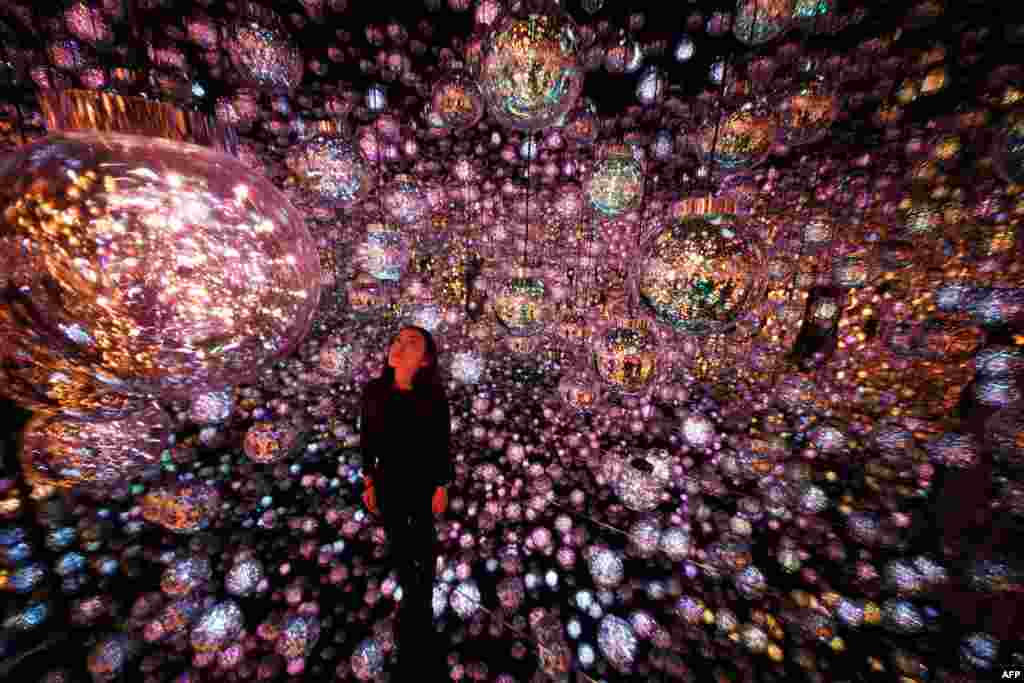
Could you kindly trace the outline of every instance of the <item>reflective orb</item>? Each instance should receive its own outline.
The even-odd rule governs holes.
[[[452,376],[461,383],[468,385],[473,385],[479,382],[486,366],[486,359],[480,354],[471,350],[455,352],[451,358],[450,369]]]
[[[232,601],[225,601],[216,604],[202,614],[191,632],[191,643],[196,652],[201,653],[216,652],[239,638],[244,626],[244,616],[238,605]]]
[[[697,130],[695,144],[701,154],[726,170],[731,171],[753,168],[765,160],[776,140],[776,121],[770,113],[760,111],[747,107],[727,115],[717,127],[714,121],[706,123]]]
[[[698,335],[722,332],[744,314],[752,303],[759,300],[766,283],[761,252],[757,245],[742,229],[732,216],[724,215],[689,216],[663,229],[650,238],[641,251],[638,282],[640,300],[651,309],[658,321],[684,333]]]
[[[265,579],[263,564],[255,558],[248,558],[237,561],[225,575],[225,588],[229,594],[236,596],[243,597],[256,593],[260,590],[260,585]]]
[[[999,128],[994,145],[993,152],[994,167],[1001,177],[1008,182],[1016,184],[1024,183],[1024,113],[1018,112],[1012,112]]]
[[[355,364],[358,359],[356,351],[352,344],[331,337],[321,348],[318,355],[318,367],[327,375],[335,378],[348,376],[353,370]]]
[[[814,143],[824,137],[836,119],[839,111],[839,103],[836,97],[821,80],[816,79],[802,85],[798,90],[784,99],[779,107],[778,132],[778,141],[789,146],[799,146]]]
[[[91,651],[87,659],[87,668],[96,683],[115,680],[123,674],[125,665],[137,649],[132,644],[127,636],[118,634],[101,639]]]
[[[369,193],[373,182],[368,168],[358,151],[349,141],[335,135],[317,135],[292,148],[286,159],[287,166],[297,177],[301,186],[319,200],[323,206],[335,208],[347,208],[364,198]]]
[[[142,516],[148,522],[159,525],[170,531],[180,534],[190,534],[209,527],[220,508],[221,498],[217,489],[209,485],[193,482],[179,482],[173,485],[162,487],[146,493],[142,500]]]
[[[292,40],[284,23],[276,13],[251,3],[245,3],[245,11],[225,29],[225,49],[243,81],[252,86],[275,91],[292,91],[303,78],[304,60],[301,52]]]
[[[244,452],[249,459],[259,464],[270,464],[278,462],[289,456],[299,444],[301,435],[298,429],[290,423],[282,422],[259,422],[250,427],[246,434],[244,441]]]
[[[593,351],[595,364],[598,374],[608,387],[622,394],[640,394],[649,388],[656,374],[658,356],[657,351],[657,341],[644,320],[624,321],[618,325],[610,328],[596,338]]]
[[[671,482],[673,461],[669,452],[663,449],[653,449],[626,461],[614,460],[613,467],[612,487],[615,493],[625,506],[634,511],[643,512],[654,510],[661,502],[661,495]]]
[[[429,215],[430,207],[426,194],[415,179],[410,175],[400,174],[393,179],[384,189],[383,203],[388,216],[402,225],[408,225],[424,219]]]
[[[572,19],[555,5],[544,13],[530,13],[524,16],[507,16],[492,28],[483,41],[480,74],[480,87],[489,111],[501,125],[526,131],[536,131],[551,125],[575,106],[583,86],[583,73],[577,59],[577,30]]]
[[[545,327],[551,317],[551,305],[544,281],[540,277],[510,277],[495,298],[494,309],[498,320],[512,336],[530,336],[538,333]]]
[[[265,364],[291,351],[311,326],[320,295],[320,266],[315,244],[303,217],[267,179],[254,176],[234,158],[203,147],[119,133],[59,133],[20,148],[6,158],[0,176],[0,262],[15,261],[23,266],[7,276],[10,286],[0,304],[1,353],[15,359],[5,373],[28,380],[36,369],[69,370],[107,384],[123,393],[154,394],[180,399],[255,377]]]
[[[482,118],[484,111],[483,100],[478,85],[465,74],[456,72],[443,77],[434,84],[431,99],[432,111],[437,114],[444,126],[456,129],[464,129],[474,125]]]
[[[305,658],[311,654],[320,636],[320,625],[318,616],[295,614],[289,614],[285,619],[281,632],[275,644],[276,652],[287,659]]]
[[[780,36],[790,28],[795,8],[795,0],[737,0],[736,15],[733,25],[733,33],[739,41],[749,46],[764,44]]]
[[[45,484],[61,488],[82,486],[106,488],[153,471],[158,471],[161,455],[173,442],[174,426],[169,415],[157,406],[116,421],[93,423],[68,420],[59,415],[33,417],[24,428],[20,458],[25,476],[30,484]]]
[[[606,216],[616,216],[639,207],[643,192],[643,166],[634,156],[631,147],[624,145],[613,145],[605,150],[604,158],[597,162],[594,170],[585,183],[585,191],[592,206]]]
[[[191,403],[189,415],[191,421],[196,424],[203,425],[221,423],[228,419],[234,410],[234,395],[231,389],[221,391],[207,392],[194,397]]]

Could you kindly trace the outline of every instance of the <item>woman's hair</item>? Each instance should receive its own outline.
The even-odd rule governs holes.
[[[416,331],[423,337],[425,344],[425,353],[428,358],[428,364],[418,368],[413,377],[412,384],[414,393],[444,393],[438,361],[439,352],[435,341],[429,331],[414,325],[403,325],[389,342],[387,349],[389,350],[401,332],[408,329]],[[393,385],[395,377],[394,369],[388,363],[387,352],[386,351],[382,373],[379,377],[385,382],[385,386],[389,387]]]

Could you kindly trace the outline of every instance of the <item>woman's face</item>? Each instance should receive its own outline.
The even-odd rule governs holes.
[[[421,334],[415,330],[407,328],[401,331],[390,347],[388,355],[388,365],[397,370],[403,370],[411,373],[420,367],[428,365],[425,340]]]

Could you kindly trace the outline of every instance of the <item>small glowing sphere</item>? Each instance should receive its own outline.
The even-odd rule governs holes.
[[[191,643],[196,652],[201,653],[214,652],[237,640],[244,627],[244,617],[242,611],[234,601],[225,601],[216,604],[202,614],[191,632]]]
[[[658,356],[657,351],[657,340],[644,321],[624,321],[619,325],[611,328],[596,338],[593,351],[595,364],[598,374],[609,388],[624,394],[641,394],[649,388],[656,374]]]
[[[480,73],[480,84],[484,99],[491,114],[501,125],[525,131],[536,131],[551,125],[575,106],[583,86],[583,74],[577,59],[577,30],[572,20],[561,10],[554,5],[549,12],[505,17],[490,30],[483,43]]]
[[[791,26],[795,7],[795,0],[737,0],[736,17],[733,26],[733,33],[739,41],[749,46],[762,45],[785,33]]]
[[[486,361],[484,357],[475,351],[470,350],[457,352],[452,356],[450,368],[452,376],[461,383],[468,385],[472,385],[477,384],[480,380],[486,365]]]
[[[295,147],[287,156],[287,166],[298,178],[301,185],[326,206],[337,208],[350,207],[367,195],[372,186],[369,169],[354,146],[342,137],[328,135],[317,135]]]
[[[284,23],[277,14],[270,10],[247,3],[247,11],[224,30],[225,46],[232,63],[244,81],[252,86],[274,90],[291,91],[300,83],[304,68],[304,60],[301,52],[292,40]]]
[[[551,314],[551,305],[546,286],[542,279],[534,277],[513,277],[507,280],[495,299],[494,308],[497,318],[506,329],[510,335],[523,337],[537,334],[547,325]]]
[[[614,145],[607,149],[603,159],[598,162],[593,172],[585,183],[585,191],[592,206],[606,216],[616,216],[639,207],[643,193],[643,168],[641,162],[635,158],[630,147],[623,145]]]
[[[260,464],[270,464],[278,462],[289,456],[299,443],[301,436],[297,428],[286,422],[259,422],[250,427],[246,434],[244,441],[244,452],[249,459]]]
[[[357,247],[356,258],[359,268],[380,280],[399,281],[407,268],[411,257],[411,248],[408,238],[396,225],[374,223],[367,226],[367,238]]]
[[[259,590],[261,582],[265,579],[263,564],[259,560],[252,558],[238,560],[225,575],[225,587],[228,593],[235,596],[243,597],[254,594]]]
[[[484,105],[478,85],[463,73],[454,73],[440,79],[434,84],[431,100],[431,107],[445,127],[456,129],[463,129],[473,126],[483,117]]]

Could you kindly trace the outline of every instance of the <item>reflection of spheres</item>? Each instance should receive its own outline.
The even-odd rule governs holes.
[[[625,506],[635,511],[649,511],[655,509],[661,502],[661,495],[671,481],[671,457],[665,449],[653,449],[633,459],[616,463],[617,472],[612,484],[615,493]]]
[[[657,358],[657,342],[655,336],[639,321],[610,329],[596,340],[594,346],[594,359],[599,376],[612,388],[626,394],[639,394],[649,387],[656,374]]]
[[[620,554],[606,547],[601,547],[594,550],[588,560],[588,568],[595,583],[601,588],[613,588],[619,585],[624,579],[624,563]]]
[[[88,656],[87,668],[92,675],[93,680],[97,682],[113,680],[123,674],[123,669],[131,654],[131,648],[126,637],[121,635],[115,635],[102,639],[93,649]]]
[[[162,487],[149,492],[142,499],[142,516],[148,522],[159,525],[175,533],[190,534],[208,527],[219,510],[221,498],[217,489],[205,484],[190,482],[179,482],[171,486]]]
[[[1024,113],[1016,112],[1010,114],[1000,128],[996,138],[993,154],[994,167],[1002,178],[1008,182],[1017,184],[1024,183]]]
[[[392,219],[403,225],[415,223],[426,218],[430,210],[430,206],[425,193],[416,180],[409,175],[401,174],[393,179],[383,191],[383,201],[386,212]]]
[[[379,280],[399,281],[408,266],[411,254],[411,247],[405,234],[394,225],[375,223],[368,226],[366,239],[357,248],[356,259],[361,269]]]
[[[438,304],[427,302],[429,303],[416,303],[407,307],[404,319],[406,323],[422,328],[433,334],[437,332],[444,320],[444,311]]]
[[[495,298],[494,309],[498,319],[512,336],[531,336],[541,331],[549,320],[551,306],[544,281],[534,277],[513,277],[508,279]]]
[[[968,666],[981,670],[988,670],[993,667],[999,648],[999,641],[991,635],[983,633],[972,633],[965,637],[960,648],[961,661]]]
[[[269,89],[290,91],[298,85],[303,75],[304,60],[301,52],[292,40],[283,22],[274,12],[247,3],[248,11],[225,29],[225,47],[232,62],[244,81],[255,86]]]
[[[191,633],[191,643],[196,652],[202,653],[215,651],[238,639],[243,627],[243,615],[241,610],[234,601],[225,601],[216,604],[202,614]]]
[[[26,265],[11,277],[19,296],[0,304],[0,334],[7,338],[3,352],[26,360],[24,373],[57,357],[81,359],[65,365],[127,391],[185,398],[196,391],[237,382],[258,372],[264,363],[290,351],[309,328],[319,300],[320,270],[316,247],[303,218],[268,180],[254,176],[234,158],[199,146],[119,133],[58,133],[20,149],[7,160],[0,190],[0,234],[11,238],[0,245],[15,252],[3,254]],[[32,326],[21,323],[30,308]]]
[[[587,180],[585,186],[585,191],[593,207],[607,216],[615,216],[639,207],[643,191],[643,169],[628,147],[618,146],[608,152],[606,157],[598,162],[593,172]]]
[[[575,105],[582,89],[583,75],[577,60],[577,30],[571,18],[554,6],[551,13],[505,18],[495,25],[483,41],[480,86],[489,111],[500,124],[520,130],[536,131],[552,124]]]
[[[716,434],[713,422],[704,416],[697,414],[689,414],[683,420],[681,426],[681,431],[684,438],[689,445],[699,448],[705,448],[710,446],[714,439]]]
[[[784,145],[795,146],[810,144],[822,138],[837,118],[839,106],[837,98],[819,81],[815,80],[804,85],[798,90],[784,99],[779,110],[778,138]]]
[[[299,430],[288,422],[259,422],[250,427],[246,434],[244,441],[244,452],[249,459],[260,464],[270,464],[278,462],[288,456],[299,442],[300,436]]]
[[[479,588],[474,580],[468,579],[459,583],[452,591],[449,598],[450,604],[452,608],[462,619],[466,620],[470,618],[479,611],[481,604],[481,594]]]
[[[736,15],[733,25],[733,33],[738,40],[749,46],[759,45],[769,42],[784,33],[790,27],[794,12],[794,0],[737,0]]]
[[[1008,346],[989,346],[977,354],[975,361],[978,375],[984,377],[1004,377],[1019,376],[1024,374],[1024,354],[1018,347]]]
[[[158,470],[161,454],[173,441],[173,425],[169,415],[156,406],[144,411],[113,422],[92,423],[69,421],[59,415],[34,417],[25,427],[20,457],[26,478],[33,484],[45,484],[65,488],[79,486],[107,487]]]
[[[348,141],[336,136],[317,135],[292,148],[287,158],[287,166],[298,178],[303,187],[330,207],[339,208],[349,207],[367,195],[372,185],[368,168],[353,145]]]
[[[882,604],[882,626],[895,633],[910,634],[918,633],[924,629],[924,620],[918,608],[912,603],[905,600],[891,599]]]
[[[762,262],[757,246],[744,236],[730,217],[687,217],[664,229],[649,240],[642,251],[638,283],[641,300],[652,310],[658,321],[689,334],[707,334],[723,331],[746,311],[751,302],[756,301],[764,285]]]
[[[1003,408],[990,417],[985,424],[984,436],[985,444],[992,450],[992,454],[996,461],[1006,466],[1017,468],[1024,466],[1024,411],[1018,406],[1011,405]]]
[[[598,629],[597,641],[601,652],[612,666],[620,672],[629,672],[635,659],[638,643],[636,636],[628,621],[612,614],[608,614],[601,619]]]
[[[474,125],[482,118],[484,109],[483,101],[477,84],[464,74],[456,73],[441,78],[434,84],[431,101],[432,108],[446,127],[458,129],[466,128]]]
[[[193,423],[203,425],[221,423],[228,419],[234,410],[234,398],[232,389],[202,393],[192,399],[189,416]]]
[[[234,564],[225,576],[225,588],[229,594],[242,597],[250,595],[258,591],[265,577],[262,563],[254,558],[240,559]]]
[[[701,127],[696,134],[696,144],[700,153],[726,170],[735,170],[751,168],[765,160],[776,139],[776,123],[772,116],[749,109],[741,109],[724,118],[718,127],[714,122],[710,122]]]

